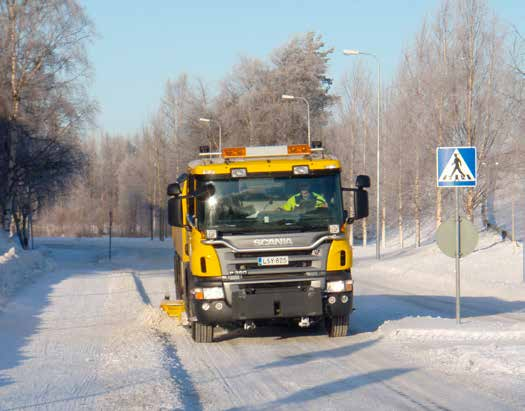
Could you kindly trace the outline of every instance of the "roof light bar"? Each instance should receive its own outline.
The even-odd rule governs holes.
[[[246,155],[246,148],[244,147],[234,147],[230,148],[224,148],[222,151],[222,155],[224,158],[237,157],[245,157]]]
[[[288,154],[311,154],[311,150],[309,146],[307,145],[291,145],[287,147],[287,150]]]
[[[316,149],[312,149],[307,145],[282,145],[278,146],[266,146],[244,147],[236,147],[224,148],[222,151],[222,158],[245,157],[267,157],[276,156],[299,155],[309,155]]]

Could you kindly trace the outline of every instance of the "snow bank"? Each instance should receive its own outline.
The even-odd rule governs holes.
[[[160,308],[147,305],[137,318],[137,322],[141,325],[151,328],[155,330],[163,332],[172,333],[175,327],[181,325],[178,319],[174,317],[168,317],[164,311]]]
[[[361,271],[366,275],[362,278],[371,276],[380,282],[386,284],[394,284],[398,287],[406,290],[430,293],[454,293],[455,287],[455,260],[444,255],[440,250],[435,242],[416,248],[412,247],[403,249],[390,247],[382,251],[382,257],[380,261],[375,260],[375,247],[371,246],[364,249],[360,247],[354,247],[355,263],[355,271],[358,276]],[[477,249],[461,260],[461,278],[462,296],[485,296],[496,297],[507,301],[516,300],[525,300],[525,287],[523,269],[523,245],[517,246],[510,241],[502,241],[500,236],[490,232],[481,232]]]
[[[454,316],[455,276],[455,260],[444,255],[433,241],[419,248],[401,248],[390,247],[384,250],[380,261],[375,260],[375,247],[354,247],[355,265],[354,278],[358,290],[360,284],[373,286],[373,297],[387,305],[382,309],[390,308],[396,315],[385,321],[388,316],[379,317],[377,333],[385,342],[398,345],[404,354],[408,353],[408,360],[419,366],[440,370],[478,381],[486,378],[486,386],[490,387],[494,379],[499,379],[503,387],[525,382],[525,287],[523,271],[523,242],[518,247],[510,241],[502,241],[501,236],[485,231],[480,233],[479,243],[475,251],[461,260],[461,291],[464,307],[462,323],[458,326],[454,318],[440,318],[439,314]],[[431,316],[417,316],[419,309],[437,312]]]
[[[455,320],[429,317],[408,317],[398,321],[387,321],[377,330],[385,339],[400,342],[411,355],[415,361],[420,362],[432,368],[441,369],[451,373],[461,374],[468,373],[490,375],[504,375],[525,378],[525,325],[521,323],[512,324],[483,321],[464,320],[461,325],[457,325]]]
[[[0,232],[0,306],[4,305],[7,301],[8,297],[25,284],[31,281],[37,276],[52,269],[52,264],[50,260],[43,255],[40,251],[34,250],[23,250],[15,240],[9,238],[6,232]]]
[[[397,321],[387,321],[377,329],[383,336],[391,339],[421,341],[432,341],[473,342],[488,341],[492,342],[503,341],[511,342],[520,341],[525,343],[525,324],[521,323],[512,324],[484,321],[463,320],[459,326],[454,319],[447,319],[431,317],[406,317]]]

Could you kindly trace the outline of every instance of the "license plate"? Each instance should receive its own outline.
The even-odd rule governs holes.
[[[273,256],[269,257],[258,257],[258,265],[261,266],[284,265],[288,265],[289,263],[288,256]]]

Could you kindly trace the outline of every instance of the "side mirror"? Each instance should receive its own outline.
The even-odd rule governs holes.
[[[370,177],[366,175],[358,175],[356,179],[356,183],[355,184],[358,189],[370,188]]]
[[[168,185],[167,190],[167,195],[170,196],[179,196],[181,193],[181,191],[179,183],[172,183]]]
[[[168,222],[170,226],[179,227],[183,227],[182,208],[182,199],[179,197],[173,197],[168,200]]]
[[[357,189],[359,190],[354,191],[354,205],[355,213],[354,220],[356,220],[368,217],[369,211],[368,192],[362,189]]]

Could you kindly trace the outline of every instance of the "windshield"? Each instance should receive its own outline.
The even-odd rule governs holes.
[[[223,233],[234,232],[268,232],[322,230],[328,230],[328,226],[334,224],[342,225],[343,219],[340,182],[339,174],[317,176],[299,176],[247,178],[224,180],[199,181],[198,186],[212,184],[214,188],[214,194],[206,199],[198,200],[198,220],[200,229],[215,229]]]

